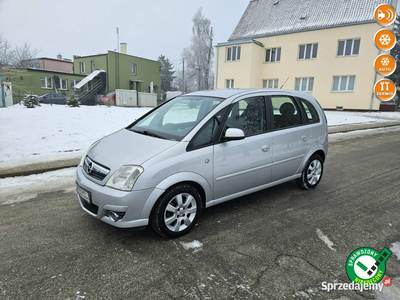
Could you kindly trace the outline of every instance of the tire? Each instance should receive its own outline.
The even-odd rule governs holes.
[[[305,166],[303,170],[300,178],[296,179],[296,182],[301,188],[306,189],[312,189],[316,187],[319,183],[322,177],[323,173],[323,161],[321,157],[317,154],[315,154],[310,157]]]
[[[162,236],[170,238],[175,238],[186,234],[194,227],[202,211],[202,203],[200,194],[194,187],[188,184],[178,184],[165,192],[159,199],[154,207],[150,216],[150,222],[153,229]]]

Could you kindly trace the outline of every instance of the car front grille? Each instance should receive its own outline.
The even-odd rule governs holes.
[[[83,168],[86,174],[87,174],[91,177],[99,181],[101,181],[107,176],[110,171],[110,169],[94,161],[87,156],[86,157],[84,161]]]
[[[81,204],[86,208],[84,209],[86,209],[96,215],[97,215],[98,211],[98,206],[94,204],[90,204],[79,197],[80,199]]]

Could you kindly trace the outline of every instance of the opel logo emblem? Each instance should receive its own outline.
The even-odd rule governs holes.
[[[88,165],[87,172],[89,174],[92,172],[93,168],[93,164],[91,161]]]

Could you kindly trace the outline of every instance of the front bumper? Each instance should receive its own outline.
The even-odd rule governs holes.
[[[127,192],[118,190],[97,184],[88,179],[84,174],[82,166],[78,166],[76,172],[76,183],[82,188],[90,193],[91,199],[91,203],[89,204],[78,195],[79,202],[83,210],[92,216],[111,225],[122,228],[130,228],[146,226],[149,224],[148,215],[144,216],[143,211],[147,200],[154,189],[155,188]],[[112,211],[124,217],[116,222],[110,219],[107,214],[108,211]]]

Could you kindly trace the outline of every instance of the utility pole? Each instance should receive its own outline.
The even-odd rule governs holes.
[[[185,94],[185,80],[184,65],[184,58],[182,59],[183,61],[183,94]]]

